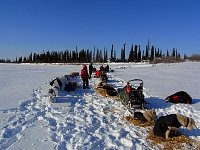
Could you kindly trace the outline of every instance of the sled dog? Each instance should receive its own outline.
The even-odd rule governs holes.
[[[106,96],[117,96],[117,91],[110,85],[103,81],[101,81],[101,82],[97,84],[96,88],[99,89],[104,89],[106,92]]]
[[[146,110],[142,113],[143,112],[134,112],[134,119],[140,120],[141,122],[145,122],[154,123],[156,121],[157,117],[155,110]]]
[[[192,99],[188,93],[184,91],[180,91],[178,92],[177,92],[174,94],[167,97],[166,96],[166,100],[165,98],[166,102],[176,103],[180,103],[191,104],[192,103]]]
[[[181,126],[185,127],[189,130],[191,130],[197,128],[195,124],[195,123],[194,119],[185,116],[181,114],[172,114],[168,115],[159,117],[155,123],[153,130],[154,134],[154,135],[159,136],[165,137],[165,139],[169,139],[169,137],[175,136],[173,135],[172,134],[174,130],[176,133],[177,128],[181,127]]]
[[[53,80],[49,83],[50,87],[48,94],[49,92],[49,96],[51,100],[51,102],[56,102],[56,98],[55,100],[56,95],[58,95],[59,91],[60,91],[64,90],[65,86],[66,79],[65,76],[61,76],[63,77],[57,77],[53,78]]]

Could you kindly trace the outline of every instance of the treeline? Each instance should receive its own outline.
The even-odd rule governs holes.
[[[10,63],[13,62],[9,59],[5,59],[7,60],[3,59],[0,59],[0,63]]]
[[[191,61],[200,61],[200,54],[194,54],[189,58],[187,58]]]
[[[149,43],[145,48],[145,50],[142,50],[140,45],[132,45],[130,50],[126,50],[126,45],[125,43],[121,49],[121,53],[120,58],[117,58],[116,54],[116,50],[114,49],[114,45],[112,45],[110,50],[109,50],[105,48],[102,50],[94,47],[94,49],[93,50],[87,49],[78,50],[78,47],[74,50],[56,51],[43,51],[43,52],[39,54],[35,53],[32,53],[28,56],[23,56],[19,57],[14,61],[9,60],[9,59],[6,60],[0,59],[1,64],[2,63],[11,63],[9,62],[18,63],[88,63],[92,62],[96,63],[115,62],[136,62],[147,61],[156,63],[161,62],[174,62],[181,61],[185,59],[190,59],[185,54],[183,59],[181,59],[180,53],[178,53],[177,49],[173,48],[171,52],[167,50],[165,54],[161,49],[154,47],[156,46],[152,46],[150,47]],[[128,56],[127,58],[125,57]]]

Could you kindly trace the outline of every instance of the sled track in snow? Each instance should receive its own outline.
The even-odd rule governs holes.
[[[48,102],[48,98],[45,94],[47,93],[48,83],[45,83],[32,93],[30,100],[24,101],[19,105],[19,108],[14,108],[0,111],[3,113],[12,115],[9,117],[6,125],[0,129],[1,138],[0,145],[0,149],[7,149],[13,145],[22,138],[27,129],[35,125],[36,122],[41,121],[47,122],[48,126],[43,128],[50,132],[51,136],[46,139],[54,143],[56,149],[95,149],[104,149],[106,145],[113,149],[123,148],[128,149],[131,147],[134,148],[135,146],[131,139],[140,138],[141,134],[138,131],[138,135],[133,135],[123,127],[129,125],[123,122],[123,116],[126,111],[120,102],[116,102],[110,98],[104,98],[96,94],[93,88],[84,90],[78,88],[76,92],[69,92],[68,95],[71,96],[71,105],[66,109],[61,107],[58,109],[52,104]],[[112,77],[109,84],[116,86],[116,81],[119,83],[117,86],[122,85],[122,81]],[[92,87],[98,82],[98,79],[93,79],[89,82]],[[107,111],[105,114],[105,110],[109,110],[114,108],[116,112],[111,112]],[[137,133],[136,129],[132,130]],[[129,137],[127,140],[127,136]]]
[[[99,79],[95,78],[90,80],[91,89],[83,89],[79,88],[74,92],[61,93],[65,96],[59,99],[59,103],[50,103],[47,94],[49,88],[48,83],[42,85],[31,94],[32,99],[22,102],[19,106],[19,108],[13,108],[4,110],[0,110],[2,113],[11,114],[7,121],[7,124],[0,129],[0,149],[5,149],[10,148],[22,138],[26,131],[36,125],[40,121],[45,122],[41,128],[50,134],[45,140],[53,143],[55,149],[61,150],[68,149],[75,149],[79,150],[86,149],[111,149],[115,150],[120,149],[158,149],[158,147],[153,145],[148,141],[146,140],[147,130],[130,124],[125,121],[124,116],[130,114],[120,101],[116,101],[108,97],[102,97],[97,94],[94,89],[95,84],[99,82]],[[116,88],[123,87],[123,80],[113,76],[110,76],[109,80],[109,84]],[[144,92],[145,96],[149,97],[151,96]]]

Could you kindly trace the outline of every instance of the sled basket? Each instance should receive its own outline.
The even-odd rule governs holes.
[[[130,80],[126,83],[128,84],[121,89],[118,89],[118,93],[120,97],[122,104],[124,105],[130,109],[134,108],[139,109],[143,109],[144,107],[144,103],[143,86],[143,81],[140,79],[132,79],[134,80]]]

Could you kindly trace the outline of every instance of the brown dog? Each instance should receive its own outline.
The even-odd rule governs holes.
[[[155,110],[146,110],[142,113],[143,112],[134,112],[134,119],[140,120],[141,122],[145,122],[154,123],[156,121],[157,117]]]

